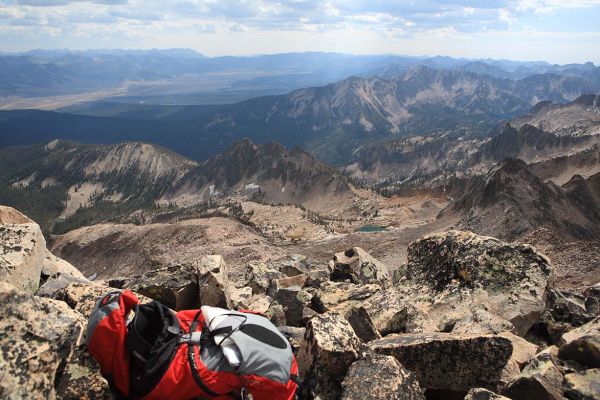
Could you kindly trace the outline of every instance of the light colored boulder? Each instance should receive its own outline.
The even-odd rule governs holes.
[[[478,309],[490,313],[489,324],[479,324],[491,333],[497,333],[506,330],[506,324],[499,323],[501,319],[512,325],[511,331],[519,336],[524,336],[533,324],[537,322],[546,305],[546,296],[552,282],[552,270],[549,260],[529,246],[525,245],[506,243],[494,238],[481,236],[469,232],[457,231],[447,231],[426,236],[410,244],[408,248],[408,260],[404,281],[416,288],[412,290],[421,296],[424,289],[430,291],[433,302],[428,310],[429,317],[443,325],[450,325],[460,320],[462,325],[478,324],[477,315]]]
[[[322,284],[319,290],[314,295],[313,302],[318,312],[335,311],[340,312],[344,314],[353,307],[360,307],[364,301],[382,289],[380,286],[375,284],[368,284],[360,285],[344,282],[328,282]]]
[[[298,362],[300,375],[304,382],[304,394],[310,398],[318,397],[324,400],[335,400],[339,398],[342,388],[342,381],[349,367],[358,357],[358,350],[361,343],[348,322],[340,313],[328,312],[324,314],[315,316],[308,321],[304,344],[298,354]]]
[[[82,347],[81,339],[87,322],[83,316],[71,309],[63,302],[31,295],[6,283],[0,282],[0,394],[7,399],[110,399],[110,391],[107,383],[100,375],[98,366]]]
[[[109,292],[116,289],[110,287],[94,283],[89,284],[75,283],[70,283],[69,285],[53,294],[53,298],[61,301],[67,304],[72,309],[76,311],[84,317],[87,322],[91,313],[100,299]],[[148,303],[153,300],[138,293],[135,293],[140,303]]]
[[[580,364],[589,368],[600,368],[600,317],[599,317],[563,335],[561,341],[561,345],[559,349],[559,358],[566,360],[573,360]]]
[[[234,309],[249,309],[252,299],[252,288],[248,287],[248,286],[240,288],[233,287],[230,285],[229,289],[231,304]]]
[[[52,254],[50,251],[46,250],[45,257],[43,262],[42,269],[41,273],[43,278],[49,277],[57,274],[70,275],[76,278],[85,279],[85,276],[75,267],[68,262]]]
[[[205,305],[226,308],[231,308],[231,302],[228,287],[229,288],[227,267],[223,257],[219,255],[209,255],[200,259],[195,266],[197,270],[198,278],[198,285],[200,301],[200,305]]]
[[[486,389],[480,388],[475,388],[470,390],[464,400],[511,400],[506,397],[495,393]]]
[[[330,266],[332,270],[331,275],[331,280],[342,280],[349,279],[354,283],[360,283],[364,284],[375,283],[384,286],[388,286],[391,282],[387,266],[373,257],[367,252],[359,247],[354,247],[343,252],[337,253],[333,256]]]
[[[253,293],[257,294],[261,293],[266,294],[271,284],[272,280],[286,277],[286,275],[268,264],[263,262],[250,262],[246,268],[245,274],[246,286],[252,287]]]
[[[406,333],[421,332],[429,326],[432,331],[437,328],[432,321],[429,321],[427,313],[416,309],[418,302],[413,302],[410,297],[404,297],[394,288],[388,288],[377,292],[364,301],[363,306],[368,312],[377,330],[384,336],[393,333]]]
[[[522,368],[537,354],[538,346],[529,342],[521,337],[515,335],[510,332],[503,332],[498,335],[507,339],[511,341],[513,348],[513,352],[511,358],[513,360],[518,364],[519,368]]]
[[[514,400],[527,400],[531,399],[550,400],[562,400],[562,385],[563,377],[556,365],[554,363],[549,353],[541,353],[534,357],[515,380],[509,383],[503,394]]]
[[[55,293],[69,285],[70,283],[74,283],[91,284],[91,282],[85,278],[77,277],[70,274],[57,273],[45,279],[47,280],[39,287],[40,288],[36,291],[36,295],[46,297],[53,297]]]
[[[14,209],[10,207],[0,206],[0,281],[9,283],[20,289],[33,293],[38,289],[42,268],[47,250],[45,240],[40,228],[36,223]]]

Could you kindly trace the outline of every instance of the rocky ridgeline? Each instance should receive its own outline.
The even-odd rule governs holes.
[[[170,266],[129,278],[117,278],[104,282],[90,282],[71,265],[48,254],[38,225],[13,209],[1,207],[0,220],[0,398],[79,399],[111,399],[110,391],[94,360],[87,353],[81,339],[88,316],[100,295],[112,287],[133,289],[143,302],[157,299],[175,310],[197,308],[203,304],[261,311],[270,318],[289,339],[299,362],[303,395],[309,399],[565,399],[600,399],[600,286],[593,286],[580,291],[554,290],[551,262],[530,246],[511,244],[467,232],[453,231],[429,235],[409,245],[407,264],[394,272],[359,247],[335,254],[328,266],[302,256],[266,263],[249,263],[242,285],[236,287],[228,278],[228,267],[220,256],[206,256],[196,262]]]

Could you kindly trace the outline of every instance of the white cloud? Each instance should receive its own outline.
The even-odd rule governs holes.
[[[519,0],[515,11],[522,12],[527,12],[531,11],[538,15],[549,15],[559,10],[572,9],[581,9],[600,6],[600,0],[527,0]]]
[[[536,38],[532,54],[541,49],[556,55],[557,51],[541,33],[552,30],[553,39],[563,43],[576,38],[560,31],[584,31],[575,21],[564,20],[560,26],[542,26],[537,23],[562,10],[579,10],[583,14],[595,13],[600,16],[600,0],[425,0],[421,1],[373,0],[75,0],[0,0],[0,50],[25,49],[34,45],[42,47],[192,47],[209,54],[246,54],[272,52],[312,50],[332,50],[370,53],[381,52],[449,54],[459,45],[465,54],[486,54],[510,52],[511,47],[522,49],[521,43],[501,42],[501,38]],[[575,40],[572,44],[581,54],[600,61],[600,43],[583,49]],[[501,43],[503,48],[491,48],[490,43]],[[595,34],[600,29],[595,26],[588,29]]]

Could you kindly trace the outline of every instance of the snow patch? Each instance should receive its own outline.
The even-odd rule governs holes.
[[[246,190],[253,190],[258,189],[261,187],[253,182],[252,183],[246,184],[245,187]]]

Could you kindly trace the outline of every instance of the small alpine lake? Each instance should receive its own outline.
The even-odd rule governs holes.
[[[385,231],[386,229],[386,227],[371,225],[365,225],[361,227],[360,226],[357,230],[356,228],[356,232],[364,232],[369,233]]]

